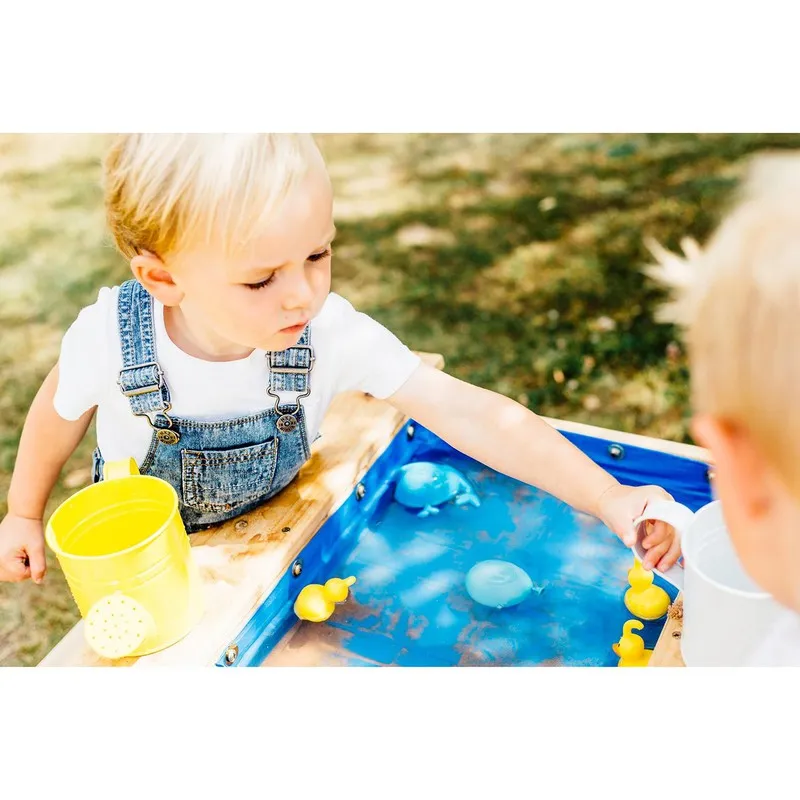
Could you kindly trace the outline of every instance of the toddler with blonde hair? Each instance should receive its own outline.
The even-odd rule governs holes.
[[[311,136],[282,134],[128,134],[116,137],[103,164],[108,225],[134,276],[120,286],[101,288],[95,302],[82,310],[63,338],[59,360],[35,397],[23,430],[8,499],[8,514],[0,525],[0,581],[42,580],[45,572],[42,519],[46,502],[59,473],[97,413],[97,448],[94,455],[94,480],[101,480],[104,461],[134,457],[140,472],[167,480],[178,493],[182,518],[189,533],[231,519],[270,499],[292,481],[310,453],[325,411],[336,394],[354,389],[385,400],[459,450],[498,471],[547,491],[580,510],[598,517],[629,545],[633,536],[632,522],[650,500],[669,497],[661,488],[623,486],[534,413],[502,395],[474,386],[427,365],[392,333],[330,289],[334,227],[332,187],[321,154]],[[667,569],[680,555],[673,529],[659,523],[646,540],[649,562]]]
[[[800,387],[800,155],[764,154],[752,161],[736,203],[702,250],[691,239],[684,243],[685,259],[653,246],[658,263],[647,272],[677,291],[666,316],[686,327],[690,365],[693,411],[693,436],[711,451],[715,464],[715,487],[732,541],[743,566],[752,579],[787,609],[750,660],[753,665],[800,665],[800,414],[797,407]]]

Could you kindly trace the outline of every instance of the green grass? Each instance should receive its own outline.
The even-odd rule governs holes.
[[[334,135],[319,137],[337,189],[334,287],[416,349],[443,352],[454,375],[514,397],[540,413],[681,441],[689,441],[687,369],[683,354],[675,349],[676,331],[654,321],[654,309],[664,296],[638,270],[649,258],[642,241],[649,235],[674,248],[685,234],[704,240],[721,214],[748,155],[759,150],[800,146],[800,135]],[[4,136],[0,136],[0,479],[0,513],[5,513],[4,502],[26,409],[57,356],[61,336],[82,306],[94,301],[99,287],[124,280],[129,271],[104,234],[99,165],[104,136]],[[36,664],[79,618],[54,559],[45,586],[0,584],[0,665]],[[87,482],[92,437],[87,438],[66,466],[48,510]]]

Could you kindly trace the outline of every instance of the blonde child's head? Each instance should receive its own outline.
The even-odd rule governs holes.
[[[319,311],[330,288],[330,246],[333,236],[332,191],[324,163],[312,136],[299,134],[124,134],[114,138],[104,160],[104,185],[107,222],[117,248],[129,260],[135,277],[169,309],[168,329],[201,358],[237,358],[256,348],[279,350],[294,344],[303,325]]]
[[[138,133],[116,136],[104,159],[105,199],[108,225],[119,250],[129,259],[145,250],[166,256],[191,244],[218,242],[233,252],[263,226],[280,202],[302,178],[319,157],[313,138],[307,135],[256,134],[157,134]]]
[[[754,159],[734,205],[703,250],[697,253],[688,267],[693,278],[683,305],[689,350],[695,437],[710,449],[716,463],[716,488],[739,556],[752,577],[780,601],[800,612],[800,351],[800,156],[771,154]]]

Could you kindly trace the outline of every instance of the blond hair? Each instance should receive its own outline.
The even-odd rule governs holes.
[[[321,157],[310,134],[241,134],[123,134],[115,137],[104,160],[104,187],[107,222],[118,249],[128,258],[147,251],[163,257],[191,244],[219,241],[228,253],[249,241],[269,218],[275,207],[303,177],[312,161]]]
[[[800,356],[797,351],[800,344],[800,156],[793,154],[765,154],[754,159],[732,210],[728,213],[705,247],[681,264],[662,259],[660,277],[680,290],[678,322],[687,327],[694,412],[709,414],[747,429],[788,487],[800,497]]]

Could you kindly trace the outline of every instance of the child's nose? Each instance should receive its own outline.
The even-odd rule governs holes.
[[[304,308],[309,306],[313,299],[313,290],[303,270],[300,273],[295,275],[287,288],[283,304],[286,309]]]

